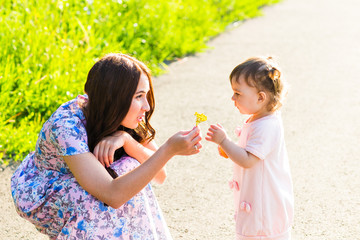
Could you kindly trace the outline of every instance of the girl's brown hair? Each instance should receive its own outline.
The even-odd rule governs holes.
[[[267,107],[267,111],[273,111],[277,110],[282,106],[285,93],[285,83],[281,76],[281,72],[279,68],[275,62],[272,57],[254,57],[248,59],[234,68],[230,75],[230,81],[238,81],[240,76],[244,76],[245,81],[249,86],[254,87],[260,91],[266,92],[270,97],[269,103]]]
[[[82,107],[86,120],[86,127],[88,139],[88,147],[92,153],[97,144],[105,137],[110,135],[119,130],[123,130],[127,132],[135,138],[139,142],[149,141],[153,139],[155,135],[155,131],[150,124],[149,121],[154,110],[155,104],[153,89],[150,71],[143,63],[136,59],[127,55],[118,53],[113,53],[105,56],[95,63],[88,73],[87,81],[85,85],[85,92],[88,96],[88,101]],[[145,74],[148,77],[150,89],[146,96],[151,109],[145,113],[145,121],[139,124],[136,129],[129,129],[122,126],[121,123],[127,114],[129,110],[133,97],[136,91],[141,74]]]

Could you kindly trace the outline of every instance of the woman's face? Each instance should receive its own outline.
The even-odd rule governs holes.
[[[121,123],[121,125],[127,128],[134,129],[138,126],[139,123],[145,119],[145,113],[150,110],[150,106],[147,100],[147,93],[148,93],[150,89],[148,77],[147,78],[146,74],[142,73],[140,77],[138,85],[135,93],[132,100],[129,110],[127,114]]]

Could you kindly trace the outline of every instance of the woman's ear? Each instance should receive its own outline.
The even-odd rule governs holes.
[[[267,96],[265,92],[264,91],[260,91],[258,94],[258,101],[259,103],[263,103],[267,100]]]

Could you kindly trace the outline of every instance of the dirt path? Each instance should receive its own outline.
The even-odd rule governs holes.
[[[332,0],[286,0],[281,3],[264,9],[264,16],[245,22],[238,27],[221,35],[209,43],[212,49],[171,65],[168,73],[155,79],[155,89],[157,108],[153,118],[153,125],[157,129],[158,143],[163,143],[168,136],[181,129],[190,129],[194,123],[194,111],[202,112],[208,115],[208,122],[200,124],[204,135],[209,123],[221,122],[230,133],[244,118],[238,114],[230,100],[231,90],[228,81],[228,76],[233,67],[245,58],[256,55],[274,55],[284,70],[291,87],[288,99],[282,111],[295,191],[295,221],[293,229],[294,239],[324,240],[359,239],[360,229],[360,166],[359,161],[360,119],[360,52],[359,1],[353,0],[336,1]],[[234,225],[232,217],[232,195],[227,186],[227,182],[231,175],[231,162],[217,156],[215,145],[203,141],[203,152],[193,157],[177,157],[168,164],[169,177],[164,185],[155,187],[156,192],[174,239],[198,240],[222,240],[233,239]],[[12,204],[9,187],[9,180],[13,169],[7,168],[0,175],[0,239],[47,239],[42,235],[37,233],[33,226],[17,216]]]

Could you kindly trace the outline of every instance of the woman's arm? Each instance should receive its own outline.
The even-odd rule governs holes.
[[[127,154],[132,157],[138,160],[141,164],[143,163],[151,157],[158,149],[158,147],[154,141],[146,142],[142,144],[139,143],[135,140],[129,135],[127,138],[127,140],[124,145],[124,148]],[[154,178],[153,180],[158,183],[161,184],[165,181],[166,177],[166,174],[165,165],[158,173]]]
[[[87,153],[71,156],[65,156],[63,157],[76,179],[83,188],[98,199],[103,202],[114,208],[118,208],[140,191],[151,181],[172,157],[176,155],[191,155],[199,152],[201,145],[199,142],[202,138],[199,134],[199,128],[196,128],[191,131],[181,131],[174,135],[141,165],[130,172],[114,179],[108,174],[104,167],[92,153]],[[193,146],[196,144],[199,145],[197,149]]]
[[[166,169],[166,167],[164,166],[153,179],[156,183],[161,184],[164,182],[167,176]],[[151,140],[153,141],[143,143],[142,145],[148,149],[152,150],[154,152],[158,150],[158,148],[159,148],[154,140]]]
[[[152,158],[130,172],[122,176],[113,179],[93,154],[87,153],[71,156],[64,156],[64,159],[73,174],[81,186],[87,191],[101,201],[114,208],[118,208],[130,199],[147,185],[157,173],[167,162],[172,156],[171,152],[164,147],[163,149],[160,148],[157,152],[153,154]]]
[[[100,141],[94,149],[94,154],[97,159],[105,166],[110,166],[113,162],[113,157],[116,150],[122,147],[124,147],[125,152],[130,156],[138,160],[141,164],[147,160],[158,148],[154,141],[148,142],[141,144],[134,139],[126,132],[122,131],[118,131],[112,135],[104,138],[102,141]],[[165,169],[161,169],[154,179],[156,182],[161,184],[165,181],[166,175]]]

